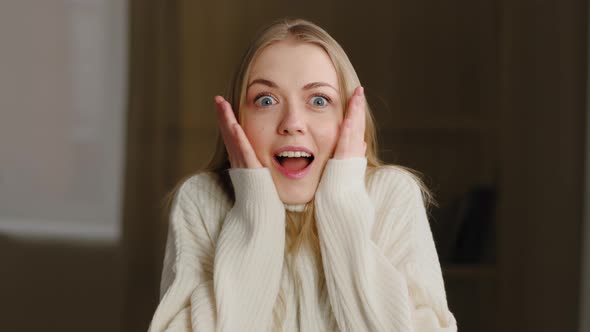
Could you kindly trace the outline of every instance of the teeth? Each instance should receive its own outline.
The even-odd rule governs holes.
[[[281,157],[311,157],[311,154],[301,151],[283,151],[276,156]]]

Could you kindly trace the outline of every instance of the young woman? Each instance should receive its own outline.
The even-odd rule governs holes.
[[[200,173],[183,182],[173,200],[161,287],[161,300],[151,323],[151,331],[457,331],[456,320],[448,309],[441,271],[425,209],[424,197],[428,197],[419,180],[401,166],[382,166],[377,158],[374,125],[358,78],[343,49],[321,28],[304,20],[283,20],[273,24],[262,32],[248,50],[234,79],[228,101],[218,95],[215,99],[222,139],[209,171]]]

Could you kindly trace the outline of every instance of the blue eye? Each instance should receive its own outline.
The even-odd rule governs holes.
[[[264,96],[261,96],[255,100],[255,104],[258,106],[264,107],[271,106],[277,103],[275,99],[273,97],[266,95],[262,95]]]
[[[328,101],[329,100],[325,97],[321,96],[316,96],[311,99],[311,104],[314,106],[319,107],[323,107],[327,105]]]

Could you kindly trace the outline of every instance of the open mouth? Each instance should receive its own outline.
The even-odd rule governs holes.
[[[275,154],[274,159],[276,163],[278,169],[285,175],[290,178],[300,178],[304,177],[314,160],[313,154],[309,152],[297,150],[297,151],[290,150],[286,150]]]
[[[280,165],[286,169],[293,172],[295,171],[299,171],[305,168],[313,162],[314,156],[306,152],[300,151],[295,152],[291,151],[285,151],[275,156],[275,158]]]

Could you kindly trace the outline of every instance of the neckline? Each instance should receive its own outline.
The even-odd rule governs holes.
[[[285,202],[284,206],[286,210],[293,212],[303,212],[305,209],[306,205],[305,203],[301,204],[286,204]]]

